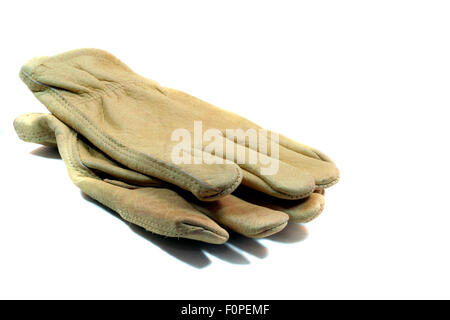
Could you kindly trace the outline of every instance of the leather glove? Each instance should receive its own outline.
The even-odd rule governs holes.
[[[32,113],[19,116],[13,123],[19,137],[24,141],[57,147],[72,180],[83,192],[116,212],[125,220],[158,234],[171,237],[180,237],[218,244],[226,242],[229,235],[225,228],[247,236],[256,238],[265,237],[280,231],[285,227],[289,219],[299,222],[307,222],[322,213],[324,202],[323,195],[319,192],[311,194],[308,198],[300,200],[287,200],[274,198],[242,186],[233,194],[212,202],[199,201],[188,192],[170,185],[165,182],[131,170],[122,166],[101,152],[83,137],[52,115]]]
[[[211,201],[231,193],[241,184],[264,193],[283,199],[301,199],[307,197],[317,189],[327,188],[338,181],[339,173],[334,163],[324,154],[314,149],[286,138],[268,133],[266,144],[253,144],[248,140],[226,135],[231,130],[262,132],[259,126],[237,115],[218,108],[180,91],[164,87],[137,74],[111,54],[97,49],[80,49],[49,57],[40,57],[29,60],[21,69],[20,76],[34,94],[56,117],[81,134],[100,150],[119,163],[136,172],[161,179],[191,192],[200,200]],[[226,154],[218,152],[212,141],[195,139],[195,121],[200,121],[203,131],[222,134],[225,138],[219,143]],[[179,141],[174,141],[172,136],[180,128],[195,141],[187,147],[180,147]],[[179,162],[173,158],[174,150],[178,151],[190,161]],[[240,150],[244,152],[244,162],[238,158],[238,152],[231,154],[228,150]],[[273,173],[265,174],[264,170],[276,163],[276,169]],[[256,161],[249,161],[251,154],[256,155]],[[278,155],[274,154],[277,147]]]

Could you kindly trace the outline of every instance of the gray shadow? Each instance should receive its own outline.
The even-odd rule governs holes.
[[[204,243],[200,243],[201,250],[210,254],[221,260],[232,264],[245,265],[251,262],[243,255],[237,251],[227,244],[217,245],[210,244]]]
[[[127,224],[133,232],[155,245],[173,257],[195,268],[201,269],[208,266],[213,262],[208,258],[207,254],[211,255],[225,262],[238,265],[246,265],[250,263],[248,259],[238,251],[233,248],[235,248],[261,259],[268,257],[268,249],[264,246],[258,240],[246,237],[236,233],[230,233],[230,237],[227,243],[220,245],[215,245],[187,239],[166,237],[153,233],[126,221],[114,211],[81,192],[83,198],[92,203],[102,208],[113,216]],[[284,243],[296,243],[302,241],[307,238],[308,233],[306,228],[302,225],[293,223],[289,223],[283,231],[264,239]]]
[[[306,239],[308,235],[308,231],[306,227],[303,225],[290,222],[282,231],[278,233],[265,238],[274,241],[284,243],[296,243],[302,241]]]
[[[115,212],[82,192],[81,193],[83,198],[88,201],[102,208],[113,216],[127,224],[133,232],[155,245],[173,257],[195,268],[204,268],[211,264],[211,260],[208,258],[207,254],[211,255],[223,261],[233,264],[242,265],[251,263],[246,257],[227,244],[217,245],[181,238],[175,238],[165,237],[148,231],[138,226],[126,221]],[[249,249],[248,253],[256,255],[251,249],[263,245],[257,244],[256,240],[247,239],[256,243],[252,245],[246,245]],[[239,242],[239,239],[233,240],[235,235],[231,235],[229,241]]]
[[[256,257],[262,259],[268,256],[268,249],[261,244],[258,240],[252,239],[236,233],[231,233],[229,239],[227,243],[235,247]]]
[[[61,157],[58,151],[57,147],[43,146],[40,147],[30,152],[32,155],[46,158],[51,159],[61,159]]]
[[[193,267],[200,269],[206,267],[211,264],[211,260],[207,257],[193,240],[164,237],[150,232],[136,225],[127,222],[110,209],[109,212],[126,223],[127,223],[131,230],[143,238],[157,246],[162,250],[174,257]]]

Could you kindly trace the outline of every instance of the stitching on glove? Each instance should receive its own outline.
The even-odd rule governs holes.
[[[129,214],[125,210],[118,209],[117,212],[122,216],[124,220],[144,228],[148,231],[160,234],[161,235],[172,237],[183,237],[190,234],[188,233],[183,233],[175,232],[172,230],[164,228],[160,225],[154,222],[148,221],[142,218],[137,216],[133,216]],[[210,232],[219,237],[224,239],[224,237],[212,231],[213,230],[206,229],[200,226],[194,226],[195,228],[199,228],[205,231]]]
[[[54,135],[48,134],[49,133],[43,134],[29,134],[19,129],[16,129],[16,133],[17,133],[20,139],[29,142],[34,142],[36,138],[38,140],[43,140],[47,139],[54,138]]]
[[[308,196],[314,192],[314,190],[307,192],[299,194],[289,194],[282,191],[279,191],[274,189],[269,185],[266,182],[267,187],[274,193],[276,194],[280,194],[291,199],[296,200],[304,198]]]

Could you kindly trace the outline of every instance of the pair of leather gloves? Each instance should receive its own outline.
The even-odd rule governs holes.
[[[232,129],[260,131],[259,126],[235,114],[225,111],[180,91],[164,87],[135,73],[126,65],[109,53],[95,49],[80,49],[49,57],[38,57],[30,60],[21,68],[20,77],[37,98],[47,107],[51,114],[26,114],[18,117],[14,123],[17,134],[24,141],[57,147],[73,182],[85,193],[118,213],[126,220],[160,235],[193,239],[218,244],[226,242],[229,236],[227,229],[249,237],[266,237],[282,230],[290,220],[297,222],[309,222],[322,212],[324,204],[323,190],[339,181],[339,172],[334,163],[323,153],[280,135],[267,134],[266,145],[277,142],[277,169],[275,173],[263,174],[267,162],[261,161],[272,156],[264,149],[264,145],[255,145],[246,140],[229,138],[225,133]],[[211,141],[196,140],[189,148],[179,148],[179,141],[173,138],[173,133],[180,129],[188,135],[195,136],[194,124],[201,121],[203,131],[211,130],[224,135],[223,148],[256,153],[258,161],[239,161],[237,154],[224,156],[208,146]],[[174,149],[183,156],[191,157],[192,161],[175,161],[173,155]]]

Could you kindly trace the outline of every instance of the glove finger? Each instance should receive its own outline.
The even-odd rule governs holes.
[[[214,154],[217,160],[220,155],[223,159],[227,159],[239,165],[243,172],[242,184],[279,198],[288,199],[300,199],[306,197],[316,189],[328,187],[336,183],[339,177],[339,173],[334,163],[323,161],[317,154],[310,150],[312,157],[296,152],[279,145],[277,140],[272,140],[270,135],[259,136],[255,133],[244,133],[238,137],[224,136],[213,143],[203,145],[204,152]]]
[[[323,193],[323,190],[317,190],[306,198],[298,200],[288,200],[264,196],[248,188],[241,187],[233,193],[244,200],[255,205],[268,208],[286,213],[292,222],[305,223],[311,221],[320,215],[324,208],[325,200]]]
[[[271,206],[274,209],[279,210],[288,214],[293,222],[302,223],[306,223],[311,221],[319,216],[323,211],[325,203],[325,199],[324,196],[318,193],[314,192],[307,198],[300,202],[294,203],[290,203],[286,201],[275,203]]]
[[[301,144],[279,134],[279,146],[280,160],[306,171],[310,173],[315,179],[316,188],[327,188],[337,183],[339,179],[339,171],[333,161],[328,156],[321,152],[308,146]]]
[[[285,228],[289,220],[289,216],[281,211],[272,209],[267,207],[253,204],[233,195],[229,195],[213,202],[192,201],[193,205],[200,211],[227,228],[245,236],[253,238],[261,238],[269,236],[278,232]]]
[[[18,117],[14,120],[14,127],[17,134],[20,139],[24,141],[29,142],[50,146],[56,146],[57,142],[56,141],[55,132],[48,126],[47,122],[48,114],[36,113],[28,113],[22,115]]]
[[[287,149],[291,150],[309,157],[315,159],[322,160],[328,162],[333,162],[330,158],[321,152],[311,147],[293,140],[280,134],[278,134],[278,136],[279,144]]]
[[[307,172],[313,177],[314,181],[315,187],[322,189],[327,188],[337,183],[339,179],[339,171],[334,163],[312,158],[304,155],[285,148],[280,146],[280,158],[282,162],[290,165],[303,172]]]

